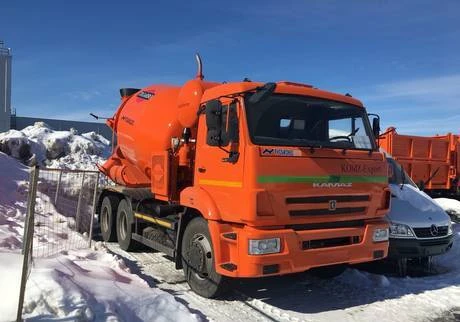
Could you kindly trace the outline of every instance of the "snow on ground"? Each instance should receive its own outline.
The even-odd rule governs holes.
[[[150,286],[138,276],[132,273],[118,256],[110,254],[105,247],[98,244],[91,249],[64,251],[51,258],[36,258],[27,285],[23,313],[27,321],[60,320],[70,321],[197,321],[198,317],[192,313],[172,295]],[[21,253],[26,209],[28,168],[0,151],[0,321],[15,321],[23,257]],[[37,208],[41,225],[34,228],[37,233],[34,237],[34,244],[38,245],[44,241],[51,245],[63,246],[71,236],[67,233],[62,235],[62,225],[73,225],[72,220],[58,213],[52,204],[52,198],[44,194],[37,194]],[[59,227],[58,232],[52,231],[50,227]],[[87,245],[86,241],[81,235],[77,236]]]
[[[151,288],[142,278],[132,274],[121,259],[104,251],[82,250],[78,251],[71,251],[54,258],[39,260],[35,266],[28,283],[24,311],[24,318],[30,321],[35,321],[53,318],[63,318],[67,320],[84,321],[198,321],[197,317],[191,313],[171,295],[156,288]]]
[[[341,275],[333,279],[321,280],[307,273],[256,279],[240,279],[231,283],[235,293],[230,292],[224,300],[203,299],[190,291],[180,271],[174,270],[174,264],[159,253],[127,253],[119,249],[116,243],[109,244],[109,248],[126,259],[134,271],[139,270],[145,278],[156,280],[159,287],[173,293],[188,304],[191,309],[198,311],[212,321],[242,322],[247,321],[318,321],[322,322],[339,321],[380,321],[384,322],[405,321],[456,321],[452,311],[460,316],[460,225],[454,225],[455,239],[453,248],[447,254],[435,257],[434,268],[438,273],[400,278],[392,274],[378,272],[380,263],[370,268],[349,268]]]
[[[56,168],[96,170],[95,163],[103,163],[110,153],[110,141],[95,132],[84,133],[80,135],[73,128],[68,131],[55,131],[43,122],[36,122],[33,126],[29,126],[20,131],[12,130],[0,134],[0,151],[12,156],[20,160],[29,165],[36,164]]]

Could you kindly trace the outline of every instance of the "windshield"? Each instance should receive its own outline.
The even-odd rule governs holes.
[[[325,147],[347,149],[358,149],[365,150],[376,149],[369,123],[364,109],[353,105],[319,98],[292,95],[274,94],[259,103],[250,103],[248,99],[250,95],[246,96],[245,103],[249,129],[252,142],[259,145],[292,146]]]
[[[412,187],[417,187],[408,174],[404,171],[404,175],[402,172],[401,165],[397,163],[394,159],[390,158],[386,158],[389,165],[389,183],[392,184],[396,184],[400,185],[404,183],[404,184],[408,184],[414,186]]]

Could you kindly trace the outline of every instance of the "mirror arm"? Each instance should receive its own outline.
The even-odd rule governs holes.
[[[233,164],[237,163],[237,162],[239,158],[240,153],[239,152],[229,151],[229,154],[228,158],[223,158],[222,161],[224,162],[228,162]]]

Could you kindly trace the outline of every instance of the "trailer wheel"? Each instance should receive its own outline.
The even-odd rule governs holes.
[[[132,210],[128,202],[124,199],[119,202],[117,213],[116,228],[118,243],[120,248],[126,251],[131,251],[139,248],[140,244],[136,241],[132,239],[133,223],[133,219]]]
[[[105,196],[102,202],[100,213],[100,224],[101,234],[104,241],[109,242],[113,242],[117,240],[116,229],[116,218],[118,202],[119,202],[118,198],[114,196],[109,195]]]
[[[191,220],[186,227],[182,241],[182,263],[185,277],[191,289],[197,294],[206,298],[213,298],[225,292],[226,284],[226,278],[216,272],[212,244],[207,223],[203,218],[198,217]]]

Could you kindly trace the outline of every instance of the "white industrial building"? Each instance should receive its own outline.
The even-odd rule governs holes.
[[[10,48],[6,48],[3,41],[0,41],[0,132],[6,131],[10,129],[11,109],[11,75],[12,57]]]

